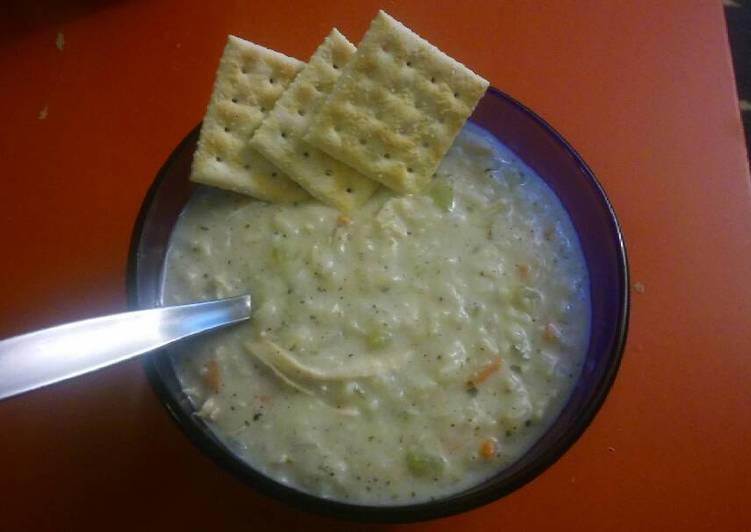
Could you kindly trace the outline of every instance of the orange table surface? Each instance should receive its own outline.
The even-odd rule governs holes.
[[[609,194],[624,229],[633,282],[643,283],[644,292],[634,290],[629,339],[620,373],[603,408],[578,442],[544,474],[504,499],[462,515],[404,527],[419,530],[747,530],[751,519],[751,244],[751,198],[748,169],[721,4],[713,1],[594,1],[504,2],[382,1],[227,2],[122,0],[118,1],[5,2],[0,9],[0,162],[3,174],[0,207],[3,249],[0,265],[0,337],[125,308],[125,264],[131,228],[148,185],[174,146],[202,117],[226,34],[231,32],[305,60],[334,24],[356,43],[380,6],[540,114],[564,135],[589,163]],[[292,510],[249,489],[201,455],[176,428],[151,391],[139,360],[0,403],[0,530],[160,529],[165,530],[372,529]]]

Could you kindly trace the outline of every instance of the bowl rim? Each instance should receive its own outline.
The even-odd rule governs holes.
[[[618,308],[616,338],[608,364],[589,401],[569,428],[554,445],[543,451],[531,467],[522,471],[501,488],[488,489],[451,501],[452,496],[413,504],[394,506],[359,505],[323,498],[280,483],[252,467],[236,455],[226,452],[197,427],[191,416],[185,413],[158,374],[155,358],[162,350],[143,357],[143,366],[151,386],[159,401],[191,442],[223,469],[247,485],[266,495],[298,508],[321,515],[360,522],[401,523],[430,520],[471,510],[501,498],[535,479],[555,462],[580,438],[604,403],[620,367],[627,338],[630,309],[630,293],[628,261],[623,233],[611,202],[600,182],[576,150],[546,121],[526,106],[503,91],[490,86],[486,94],[506,100],[542,128],[562,149],[568,153],[593,185],[610,219],[616,239],[618,268],[617,280],[622,290],[622,302]],[[145,196],[132,229],[127,261],[126,286],[128,309],[138,309],[138,252],[145,223],[157,193],[174,161],[198,132],[201,126],[200,122],[176,146],[160,169]]]

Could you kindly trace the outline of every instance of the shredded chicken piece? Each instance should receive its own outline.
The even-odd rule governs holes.
[[[345,366],[324,370],[303,364],[294,356],[284,349],[268,339],[255,342],[249,342],[245,344],[245,349],[268,365],[272,364],[288,377],[292,375],[300,378],[318,380],[340,380],[370,377],[399,368],[406,360],[408,353],[404,353],[400,355],[380,357],[351,363]]]
[[[339,414],[349,416],[360,416],[360,410],[353,408],[342,408],[338,406],[332,406],[317,396],[315,392],[299,383],[284,372],[277,363],[281,361],[281,365],[288,364],[287,370],[289,371],[289,364],[293,367],[306,368],[307,372],[302,372],[304,376],[318,375],[312,378],[321,378],[319,370],[311,370],[294,359],[294,357],[285,350],[268,340],[263,340],[260,342],[249,342],[245,344],[246,351],[253,355],[273,372],[280,380],[294,389],[314,398],[324,406]],[[337,377],[340,378],[349,378],[347,377]]]

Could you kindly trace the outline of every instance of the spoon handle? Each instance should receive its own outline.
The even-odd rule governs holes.
[[[251,295],[244,295],[225,299],[122,313],[70,323],[14,337],[0,341],[0,400],[107,366],[153,350],[183,338],[248,319],[251,311]]]

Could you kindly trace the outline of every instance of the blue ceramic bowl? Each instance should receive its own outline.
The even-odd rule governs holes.
[[[618,369],[626,337],[629,305],[627,260],[621,231],[608,198],[592,172],[568,143],[542,119],[518,102],[494,88],[490,88],[470,119],[492,133],[541,176],[557,195],[568,212],[578,233],[589,272],[592,316],[589,346],[582,372],[567,403],[556,420],[532,448],[513,465],[475,487],[438,500],[402,506],[364,506],[323,499],[281,484],[257,471],[229,450],[194,412],[193,406],[181,388],[167,352],[157,352],[145,358],[145,368],[158,397],[187,436],[205,453],[241,480],[263,492],[300,508],[324,514],[363,521],[400,522],[430,519],[466,511],[497,499],[520,487],[541,473],[564,453],[586,429],[605,399]],[[193,188],[188,179],[192,157],[199,131],[197,126],[176,148],[158,174],[144,201],[133,232],[128,267],[127,283],[129,308],[136,309],[156,306],[160,300],[163,266],[172,229]]]

